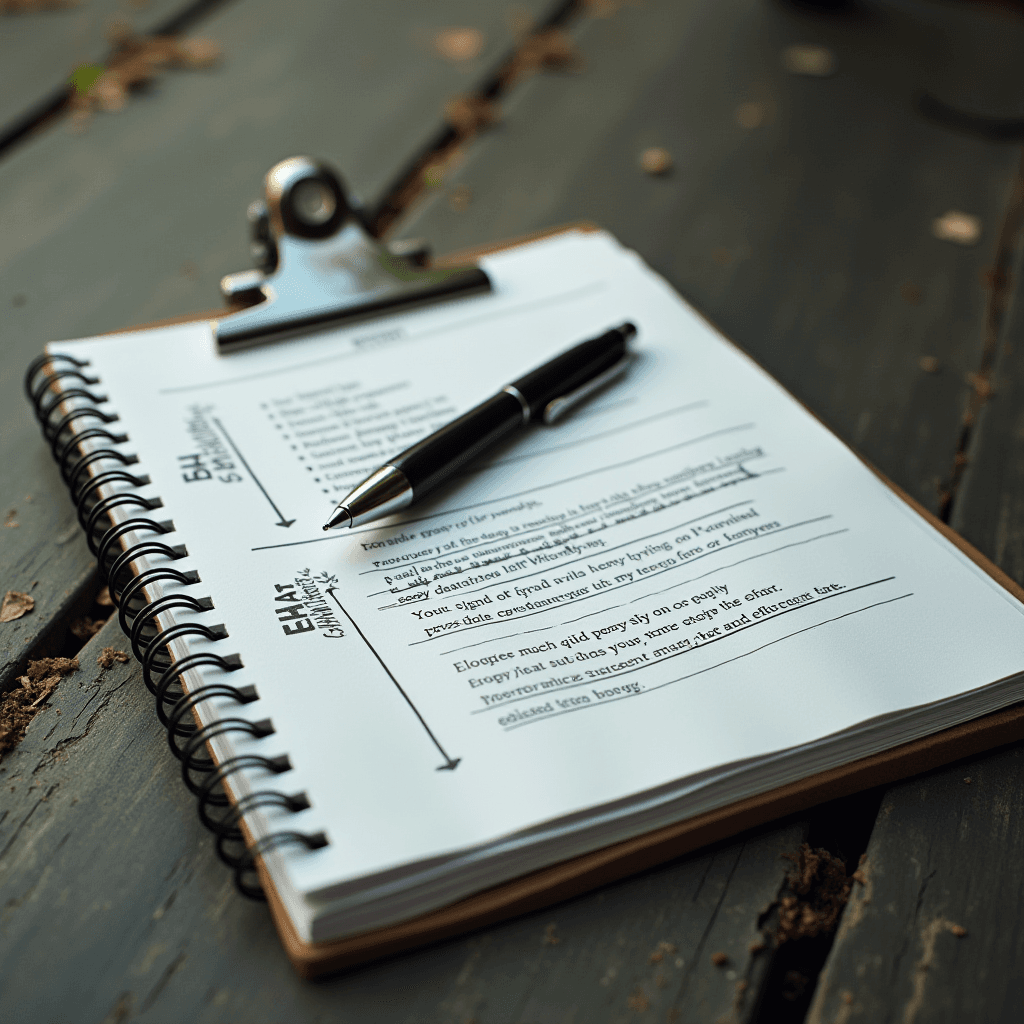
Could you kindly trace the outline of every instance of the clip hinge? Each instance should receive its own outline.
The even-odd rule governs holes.
[[[382,244],[368,233],[338,176],[324,164],[305,157],[293,157],[274,166],[265,177],[266,201],[253,204],[248,211],[254,237],[254,255],[261,269],[226,275],[220,286],[227,299],[256,298],[257,304],[216,321],[214,329],[219,349],[225,352],[354,319],[379,315],[460,295],[489,291],[492,284],[484,271],[475,265],[424,268],[426,249],[420,242]]]

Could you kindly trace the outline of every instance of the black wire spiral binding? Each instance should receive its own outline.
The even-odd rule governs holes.
[[[176,592],[150,600],[145,589],[164,580],[186,587],[202,582],[198,572],[162,565],[140,571],[133,564],[144,555],[160,555],[172,562],[188,555],[186,547],[151,537],[138,540],[138,534],[168,535],[176,531],[172,520],[159,521],[140,514],[116,523],[111,514],[117,507],[149,512],[164,506],[159,498],[147,499],[128,490],[102,496],[108,485],[147,486],[149,475],[136,475],[123,468],[108,468],[111,461],[128,468],[140,460],[108,446],[128,442],[128,435],[107,430],[119,417],[98,407],[109,400],[89,389],[101,380],[85,372],[90,362],[61,354],[46,354],[31,362],[26,374],[24,388],[76,507],[78,519],[118,613],[118,621],[142,667],[144,683],[155,699],[157,718],[166,729],[170,750],[181,763],[183,783],[197,797],[200,822],[215,836],[216,855],[233,870],[236,888],[249,898],[266,899],[256,875],[256,858],[290,842],[314,851],[329,844],[323,832],[277,831],[247,846],[242,822],[246,813],[262,807],[280,807],[294,814],[311,807],[306,794],[260,789],[232,801],[226,783],[238,771],[262,769],[278,776],[292,769],[288,756],[239,755],[219,763],[202,753],[214,738],[236,732],[259,739],[274,734],[272,721],[225,717],[202,724],[197,710],[207,699],[228,698],[243,706],[260,699],[255,685],[237,687],[222,681],[205,684],[188,693],[180,680],[187,671],[203,666],[229,674],[244,665],[238,653],[197,652],[176,660],[171,654],[171,643],[193,635],[217,642],[230,636],[226,627],[182,620],[162,629],[158,617],[174,610],[205,612],[215,607],[211,598]],[[100,420],[102,425],[81,425],[84,420]],[[104,446],[86,451],[85,441]]]

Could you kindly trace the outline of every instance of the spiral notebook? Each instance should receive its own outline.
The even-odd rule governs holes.
[[[930,766],[1020,736],[1024,693],[1021,592],[991,565],[888,486],[766,374],[713,329],[636,256],[603,232],[571,230],[483,257],[494,292],[223,356],[207,321],[52,344],[29,371],[28,387],[188,785],[243,893],[267,896],[289,954],[309,974],[442,937],[571,894],[807,804]],[[325,517],[352,486],[391,456],[562,349],[627,319],[639,326],[632,369],[562,422],[490,451],[433,498],[371,527],[323,534]]]

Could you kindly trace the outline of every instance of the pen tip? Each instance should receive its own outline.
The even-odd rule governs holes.
[[[347,509],[343,507],[339,507],[334,512],[329,520],[323,527],[324,533],[340,526],[351,525],[351,517]]]

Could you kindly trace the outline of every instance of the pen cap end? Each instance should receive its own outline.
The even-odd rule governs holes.
[[[627,321],[618,328],[619,333],[622,335],[623,339],[627,343],[635,337],[637,333],[637,328],[633,323]]]

